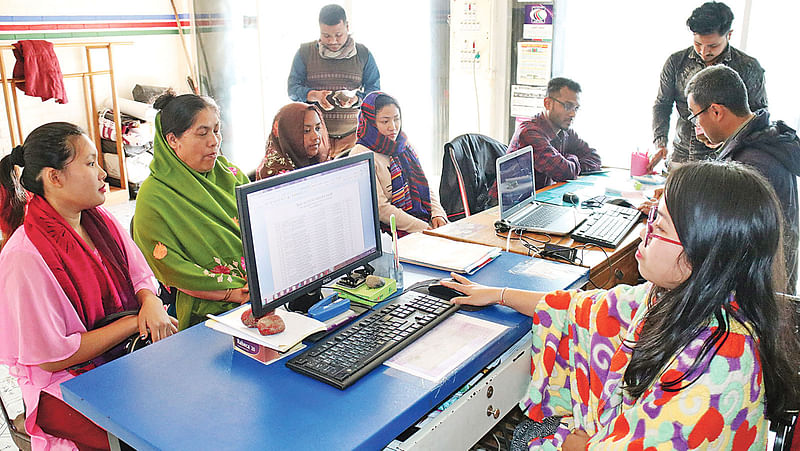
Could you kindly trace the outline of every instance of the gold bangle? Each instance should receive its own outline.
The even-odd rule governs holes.
[[[508,287],[503,287],[501,291],[500,299],[498,303],[500,305],[506,305],[504,299],[504,294],[507,288]]]
[[[222,301],[228,301],[230,298],[231,294],[233,290],[232,288],[228,288],[226,291],[225,295],[222,299]]]

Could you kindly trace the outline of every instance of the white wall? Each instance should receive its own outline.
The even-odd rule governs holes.
[[[131,90],[135,84],[170,86],[180,93],[190,92],[185,79],[189,73],[178,35],[168,34],[132,36],[109,36],[94,38],[66,39],[47,39],[54,42],[97,41],[121,41],[134,43],[129,45],[114,47],[113,55],[117,92],[120,97],[132,99]],[[140,0],[132,4],[113,1],[75,0],[66,1],[58,0],[2,0],[0,7],[0,16],[111,15],[137,14],[142,15],[173,15],[169,0]],[[80,79],[64,80],[69,102],[64,105],[56,104],[53,99],[43,103],[39,98],[28,97],[17,91],[21,113],[23,136],[40,125],[52,121],[68,121],[86,127],[86,117],[83,99],[83,88]],[[55,48],[63,74],[84,69],[85,56],[82,51],[70,48]],[[0,155],[10,152],[11,143],[2,95],[0,97]],[[110,90],[107,77],[96,77],[95,84],[99,102],[109,96]],[[93,51],[92,57],[97,69],[105,68],[105,51]],[[15,59],[9,49],[3,52],[7,76],[10,76]],[[175,0],[178,13],[190,13],[190,0]],[[11,44],[17,40],[0,40],[0,45]],[[193,40],[187,36],[187,44],[193,52]]]
[[[572,127],[600,152],[605,164],[628,167],[631,151],[652,149],[652,108],[657,92],[660,72],[668,55],[692,45],[693,37],[685,24],[693,9],[701,5],[703,0],[648,1],[622,0],[612,3],[589,0],[555,0],[555,21],[552,75],[572,78],[582,86],[581,108]],[[451,0],[451,40],[450,133],[480,132],[507,141],[503,127],[508,113],[508,93],[501,88],[509,84],[507,67],[510,61],[502,57],[498,45],[504,42],[509,46],[510,6],[517,0],[469,0],[477,6],[480,31],[472,34],[456,31],[465,0]],[[777,0],[724,0],[734,12],[732,45],[758,59],[765,70],[770,113],[773,120],[782,119],[795,128],[800,128],[800,91],[797,87],[797,42],[800,42],[795,23],[800,14],[800,3]],[[483,57],[476,73],[477,97],[480,103],[480,126],[477,119],[476,87],[471,72],[458,65],[458,53],[464,36],[476,39]],[[492,35],[490,40],[482,40],[485,33]],[[750,4],[749,21],[746,8]]]
[[[425,0],[409,0],[401,6],[395,0],[355,0],[343,1],[321,0],[305,0],[301,2],[283,2],[259,1],[259,33],[262,61],[262,87],[264,98],[264,117],[267,123],[265,128],[268,134],[274,116],[278,109],[290,101],[287,92],[287,81],[293,58],[300,44],[319,39],[318,15],[321,7],[330,3],[340,3],[347,13],[351,33],[356,41],[365,45],[373,55],[381,75],[381,90],[397,98],[402,108],[403,130],[408,134],[410,142],[419,155],[426,174],[431,174],[436,160],[441,158],[433,144],[431,85],[430,4]],[[263,155],[263,146],[260,155],[253,157],[256,165]],[[242,167],[251,167],[250,162],[241,161]],[[428,177],[438,181],[438,175]]]

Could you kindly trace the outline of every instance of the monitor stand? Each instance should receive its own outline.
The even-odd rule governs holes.
[[[318,288],[300,296],[294,299],[287,304],[287,309],[290,311],[306,314],[311,307],[322,299],[321,289]],[[363,283],[367,276],[374,273],[374,269],[370,264],[366,264],[362,267],[351,272],[347,277],[353,278],[354,276],[358,278],[359,284]]]
[[[287,305],[287,309],[291,311],[306,314],[311,307],[322,299],[321,289],[318,288],[300,296],[290,301]]]

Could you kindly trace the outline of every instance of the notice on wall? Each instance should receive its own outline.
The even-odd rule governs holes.
[[[519,41],[517,44],[517,68],[516,72],[517,76],[516,83],[520,84],[536,86],[545,86],[549,80],[551,71],[552,42],[526,41]]]
[[[523,39],[542,41],[552,41],[553,29],[553,4],[532,4],[530,5],[525,5],[525,13],[523,27]]]
[[[531,118],[544,110],[543,101],[546,94],[546,87],[542,86],[512,85],[511,88],[510,111],[510,115],[516,117]]]

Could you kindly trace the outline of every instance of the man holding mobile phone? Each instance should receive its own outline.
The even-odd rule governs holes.
[[[367,93],[380,90],[380,74],[374,59],[365,45],[356,43],[350,34],[345,10],[339,5],[331,4],[322,8],[319,15],[320,39],[303,44],[295,55],[288,81],[288,95],[294,101],[318,104],[323,112],[323,119],[328,130],[330,141],[330,156],[333,157],[355,145],[359,110],[361,102]]]

